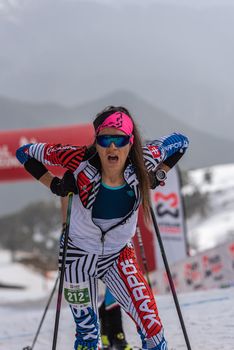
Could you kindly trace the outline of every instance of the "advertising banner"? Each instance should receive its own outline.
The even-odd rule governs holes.
[[[167,175],[167,178],[165,186],[159,186],[154,190],[151,191],[151,196],[152,206],[155,213],[161,236],[168,260],[169,263],[173,263],[185,259],[187,255],[184,211],[181,193],[181,188],[178,168],[174,166]],[[157,269],[163,268],[163,263],[158,244],[155,239]]]
[[[58,143],[78,145],[85,145],[93,143],[94,134],[92,125],[87,124],[85,125],[76,125],[36,129],[24,129],[0,132],[0,182],[7,181],[15,181],[31,179],[33,178],[25,171],[23,167],[18,161],[15,156],[17,148],[25,144],[39,142]],[[53,173],[57,175],[63,174],[64,170],[58,167],[53,167]],[[51,171],[52,168],[48,167]]]
[[[177,292],[187,292],[215,288],[234,286],[234,241],[229,241],[211,249],[199,253],[193,257],[189,257],[182,261],[175,263],[170,266],[173,280]],[[154,290],[155,293],[164,294],[170,292],[170,288],[165,270],[161,269],[151,274],[151,279]]]

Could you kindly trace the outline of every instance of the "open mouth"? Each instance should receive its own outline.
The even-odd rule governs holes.
[[[114,163],[118,161],[119,157],[116,155],[108,155],[108,157],[107,157],[109,162],[113,162]]]

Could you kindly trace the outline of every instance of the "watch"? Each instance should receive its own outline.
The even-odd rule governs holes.
[[[164,182],[167,178],[167,174],[165,170],[161,169],[158,169],[155,173],[155,175],[156,179],[160,182]]]

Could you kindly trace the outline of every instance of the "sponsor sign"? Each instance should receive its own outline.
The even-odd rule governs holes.
[[[180,186],[180,181],[177,167],[174,167],[168,174],[165,186],[158,186],[155,190],[151,191],[151,198],[153,209],[155,213],[161,236],[169,263],[173,263],[186,258],[187,254],[185,235],[185,231],[184,212],[182,202]],[[156,241],[156,250],[157,268],[163,267],[163,262],[158,244]]]
[[[209,255],[203,255],[202,257],[202,261],[204,274],[204,278],[210,278],[216,281],[222,280],[223,278],[223,263],[220,254],[216,253],[215,254]]]
[[[233,286],[234,284],[234,241],[223,244],[212,249],[207,250],[192,257],[188,257],[183,261],[176,262],[170,266],[172,276],[177,292],[186,292],[205,289]],[[170,291],[165,270],[162,269],[150,274],[153,289],[159,294],[164,294]]]
[[[80,145],[91,144],[93,140],[93,126],[86,124],[88,125],[77,125],[56,127],[52,128],[32,129],[25,129],[0,132],[0,182],[5,181],[16,181],[20,180],[33,179],[31,175],[26,172],[23,167],[16,158],[15,155],[16,150],[21,146],[28,143],[42,142],[43,143],[58,143],[76,145]],[[49,167],[53,172],[54,174],[59,175],[63,173],[64,169],[57,167]]]
[[[200,261],[190,261],[186,263],[185,263],[183,267],[185,268],[183,269],[184,275],[184,280],[185,284],[189,287],[192,287],[193,290],[200,289],[202,286],[203,274],[202,276],[201,264],[198,262]]]

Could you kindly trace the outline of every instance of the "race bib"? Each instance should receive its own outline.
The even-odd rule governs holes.
[[[91,301],[89,287],[89,282],[84,282],[76,284],[75,283],[65,282],[64,291],[64,296],[66,301],[70,304],[75,305],[80,308],[85,307],[91,306]]]

